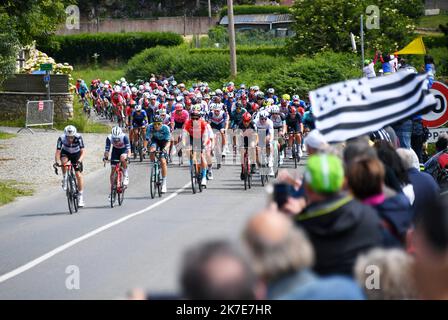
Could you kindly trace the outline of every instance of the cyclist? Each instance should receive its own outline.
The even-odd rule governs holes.
[[[213,130],[218,132],[221,136],[221,143],[220,150],[223,151],[227,143],[226,138],[226,131],[228,127],[227,113],[223,109],[221,104],[212,103],[210,106],[211,111],[209,112],[208,119],[210,125]],[[218,170],[221,166],[220,159],[218,159]]]
[[[132,129],[131,138],[132,144],[135,148],[136,147],[138,143],[138,139],[139,129],[141,132],[142,137],[146,137],[146,126],[148,123],[148,117],[144,109],[143,111],[141,105],[137,105],[134,111],[131,115],[131,123]]]
[[[280,111],[285,117],[288,113],[288,109],[290,102],[290,96],[288,94],[284,94],[283,96],[282,94],[282,98],[280,102]]]
[[[269,113],[266,111],[260,111],[257,119],[256,120],[255,124],[257,128],[259,139],[259,149],[261,145],[266,147],[266,155],[268,159],[269,175],[274,176],[275,174],[273,168],[273,156],[271,150],[271,146],[273,139],[273,122],[269,118]],[[258,160],[258,164],[260,167],[260,163]]]
[[[64,130],[64,134],[59,137],[57,141],[57,146],[55,156],[55,162],[58,166],[62,166],[63,178],[62,183],[62,187],[64,191],[67,189],[67,180],[65,179],[66,165],[69,160],[74,169],[78,187],[78,203],[79,207],[84,207],[83,191],[84,181],[82,173],[83,169],[82,161],[85,156],[85,146],[81,135],[77,133],[76,128],[72,125],[67,125]]]
[[[302,117],[304,113],[306,108],[306,104],[305,101],[301,100],[299,96],[298,95],[294,95],[290,104],[291,107],[295,107],[298,112],[299,112]]]
[[[200,117],[201,108],[200,105],[194,105],[191,110],[190,119],[185,122],[183,133],[184,131],[183,140],[185,146],[186,144],[187,135],[189,138],[189,144],[195,152],[199,141],[200,146],[201,158],[201,177],[202,175],[201,184],[202,186],[206,186],[206,181],[207,164],[205,154],[205,147],[208,141],[207,126],[207,122]]]
[[[256,153],[256,145],[258,144],[258,140],[257,129],[255,123],[253,122],[251,114],[247,112],[243,114],[242,119],[238,127],[239,134],[243,137],[244,141],[243,146],[244,144],[244,149],[241,147],[241,154],[242,156],[245,148],[249,148],[248,150],[249,154],[249,158],[251,163],[251,173],[255,173],[256,166],[254,160],[255,158],[258,163],[258,156]],[[241,180],[244,180],[243,169],[244,161],[244,157],[241,157],[242,165],[240,177]]]
[[[243,114],[247,112],[247,111],[240,102],[235,103],[235,107],[232,111],[230,115],[230,128],[231,128],[233,132],[237,129],[242,119]],[[234,154],[236,154],[236,135],[234,134],[232,138],[233,150]]]
[[[269,88],[267,91],[267,95],[266,99],[274,99],[273,104],[278,104],[278,98],[275,94],[275,90],[273,88]]]
[[[116,126],[112,128],[111,133],[106,139],[106,142],[104,156],[104,160],[108,160],[111,146],[113,146],[110,160],[111,164],[110,183],[113,184],[114,167],[120,163],[121,163],[123,170],[124,178],[123,183],[126,187],[129,183],[129,178],[128,173],[127,160],[131,155],[131,148],[129,138],[125,135],[120,127]]]
[[[181,150],[180,145],[178,148],[177,144],[179,141],[181,137],[182,129],[185,123],[189,118],[189,112],[186,110],[184,110],[183,106],[180,102],[175,105],[175,109],[172,113],[170,118],[171,122],[171,132],[173,132],[172,139],[173,144],[176,143],[176,149],[178,153],[179,156],[181,156]]]
[[[279,106],[275,105],[274,104],[271,108],[270,112],[271,116],[270,118],[273,123],[273,126],[275,135],[274,139],[278,139],[278,143],[279,163],[282,166],[284,157],[283,156],[283,152],[282,152],[285,144],[285,140],[283,136],[286,131],[286,126],[285,117],[280,111],[280,110]]]
[[[285,119],[288,133],[289,134],[288,145],[291,150],[292,146],[294,138],[299,146],[302,144],[301,143],[301,136],[303,133],[303,128],[302,117],[294,106],[290,106],[288,114]],[[298,154],[302,158],[302,149],[299,147]],[[293,152],[291,152],[290,159],[293,159]]]
[[[144,150],[146,151],[149,142],[150,165],[153,165],[155,161],[155,152],[158,150],[162,151],[161,157],[162,179],[162,188],[161,192],[166,194],[167,190],[167,163],[166,159],[171,137],[170,130],[168,126],[163,124],[163,118],[159,115],[154,115],[154,121],[148,127],[146,135],[146,139],[144,143]]]

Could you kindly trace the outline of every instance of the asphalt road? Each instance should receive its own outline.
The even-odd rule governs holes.
[[[145,288],[151,293],[175,293],[178,287],[177,280],[182,254],[186,248],[204,240],[223,238],[237,240],[248,218],[267,204],[267,194],[261,183],[258,175],[254,175],[254,187],[246,192],[239,178],[240,167],[231,163],[225,165],[219,170],[214,170],[215,178],[202,193],[193,195],[189,183],[188,166],[169,166],[168,193],[159,198],[151,199],[149,195],[149,172],[147,160],[142,163],[132,163],[129,170],[130,182],[122,207],[110,208],[107,197],[108,193],[109,166],[86,176],[85,198],[86,206],[74,215],[69,215],[65,195],[60,187],[47,189],[30,198],[26,198],[0,208],[0,299],[118,299],[124,297],[129,288],[138,287]],[[291,168],[291,163],[287,162],[285,166]],[[73,279],[79,274],[79,282]]]

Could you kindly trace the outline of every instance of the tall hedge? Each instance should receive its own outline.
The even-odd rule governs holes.
[[[255,46],[253,47],[237,47],[236,51],[238,55],[239,54],[248,55],[255,55],[259,54],[275,56],[281,56],[287,54],[285,47],[271,46]],[[188,53],[196,54],[219,53],[229,55],[229,49],[211,48],[199,48],[195,49],[190,49]]]
[[[237,5],[233,7],[234,11],[234,15],[253,14],[289,14],[290,10],[288,6],[279,6],[269,5],[265,6],[245,5]],[[227,15],[227,6],[226,6],[221,9],[220,14],[220,18],[221,18]]]
[[[87,63],[92,61],[95,53],[99,54],[98,61],[101,61],[113,59],[126,60],[145,49],[160,46],[176,46],[183,43],[183,39],[180,35],[170,32],[133,32],[129,33],[109,33],[83,34],[59,36],[55,36],[50,43],[38,43],[38,49],[50,55],[58,61],[73,63]]]

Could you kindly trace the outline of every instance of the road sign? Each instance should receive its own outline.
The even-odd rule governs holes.
[[[39,101],[38,104],[38,111],[41,112],[43,111],[44,107],[44,101]]]
[[[429,128],[437,128],[448,122],[448,103],[447,105],[448,97],[448,86],[440,82],[435,81],[433,85],[430,90],[436,98],[437,104],[433,111],[423,116],[423,124]]]
[[[44,82],[48,83],[49,81],[50,83],[50,74],[48,74],[44,76]]]
[[[46,63],[48,64],[40,64],[40,70],[47,71],[52,71],[53,69],[53,65],[50,63]]]

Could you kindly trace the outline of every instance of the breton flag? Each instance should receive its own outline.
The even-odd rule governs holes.
[[[310,102],[316,118],[316,127],[324,136],[328,142],[340,142],[379,130],[388,125],[409,117],[418,112],[426,112],[437,105],[436,99],[428,89],[428,74],[417,74],[406,71],[400,71],[384,77],[354,79],[326,86],[310,92]]]

